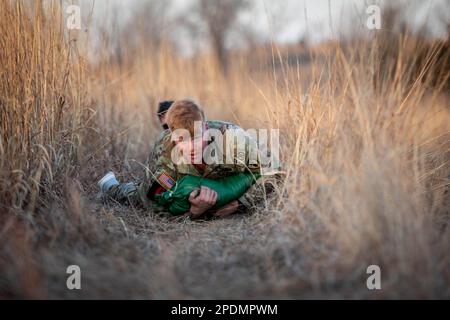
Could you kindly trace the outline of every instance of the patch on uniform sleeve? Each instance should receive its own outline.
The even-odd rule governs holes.
[[[168,190],[169,190],[175,185],[176,181],[169,175],[165,172],[163,172],[157,179],[157,180],[160,184],[162,186]]]

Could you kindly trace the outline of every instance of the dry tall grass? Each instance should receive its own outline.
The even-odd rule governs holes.
[[[290,297],[407,298],[448,298],[450,294],[449,166],[450,152],[448,93],[444,90],[450,74],[448,67],[448,44],[432,43],[399,35],[393,54],[387,52],[382,40],[360,41],[345,45],[333,43],[310,50],[308,63],[289,59],[284,49],[270,48],[235,54],[225,77],[210,56],[179,58],[166,43],[157,51],[141,50],[142,54],[122,57],[121,63],[105,58],[94,65],[84,61],[77,45],[64,30],[60,9],[55,1],[50,6],[29,8],[18,1],[3,1],[0,5],[0,117],[1,121],[0,160],[0,297],[65,298],[285,298]],[[95,201],[95,182],[109,168],[115,169],[123,179],[140,177],[139,162],[143,162],[158,129],[151,108],[160,99],[191,97],[203,103],[210,118],[224,118],[248,127],[281,129],[282,157],[288,174],[284,189],[286,196],[274,200],[264,210],[226,220],[200,223],[157,216],[143,210],[112,205],[104,207]],[[77,263],[82,269],[82,291],[76,292],[65,290],[66,266]],[[366,289],[366,267],[371,264],[381,265],[383,290],[375,292]],[[409,54],[414,41],[421,41],[414,47],[415,55]]]
[[[53,1],[48,9],[38,5],[31,7],[15,1],[7,1],[1,5],[1,34],[0,51],[2,66],[0,92],[0,113],[2,138],[0,142],[0,149],[4,155],[1,160],[1,197],[5,208],[26,208],[30,212],[34,211],[39,192],[48,189],[51,193],[51,187],[55,178],[70,175],[77,162],[77,151],[81,142],[79,130],[83,127],[88,105],[85,96],[84,74],[82,61],[76,54],[75,48],[65,36],[64,25],[58,4]]]

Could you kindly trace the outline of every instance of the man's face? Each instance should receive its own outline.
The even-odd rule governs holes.
[[[203,136],[207,133],[206,126],[202,126],[204,127],[199,132],[195,132],[196,136],[185,139],[175,140],[175,143],[184,156],[189,156],[191,163],[196,164],[201,164],[203,157],[203,151],[207,144],[208,143],[206,137]]]

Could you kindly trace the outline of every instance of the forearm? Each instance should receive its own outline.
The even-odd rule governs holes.
[[[191,205],[190,211],[188,213],[193,219],[198,218],[204,214],[208,210]]]
[[[214,216],[222,218],[229,216],[233,214],[238,211],[239,207],[239,203],[236,199],[225,206],[213,213]]]

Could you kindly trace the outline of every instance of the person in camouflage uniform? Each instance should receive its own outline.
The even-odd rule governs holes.
[[[174,147],[178,144],[173,141],[172,132],[178,128],[172,126],[170,130],[164,131],[157,140],[148,159],[145,181],[138,183],[129,183],[114,186],[106,193],[112,198],[122,202],[128,202],[134,205],[141,205],[145,207],[155,206],[151,200],[153,196],[159,189],[163,191],[170,190],[180,178],[186,175],[198,176],[213,179],[218,179],[244,172],[249,172],[259,176],[262,172],[262,168],[259,155],[258,144],[247,133],[238,126],[228,122],[220,121],[203,121],[208,133],[214,133],[202,138],[208,143],[204,146],[214,150],[211,154],[205,153],[202,164],[194,164],[190,162],[183,162],[176,164],[173,160]],[[234,212],[239,207],[248,209],[264,203],[268,192],[281,182],[279,174],[268,175],[262,175],[248,191],[223,211],[218,210],[218,216],[225,216]],[[175,104],[188,106],[195,111],[198,106],[189,101],[180,101]],[[227,161],[228,154],[222,150],[233,150],[234,161]],[[245,141],[245,149],[239,149],[235,139]],[[203,214],[204,210],[196,210],[199,212],[193,216],[199,216]],[[214,191],[210,191],[210,201],[214,195]],[[227,132],[232,132],[233,136],[227,136]],[[175,111],[172,115],[172,119],[177,116]],[[225,137],[223,141],[215,138]],[[271,168],[278,170],[279,165]],[[203,188],[199,193],[200,197],[203,192]],[[170,111],[167,119],[170,121]],[[193,203],[196,197],[192,197]]]

